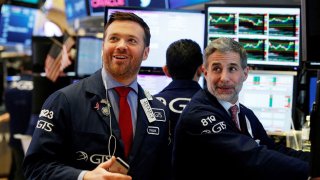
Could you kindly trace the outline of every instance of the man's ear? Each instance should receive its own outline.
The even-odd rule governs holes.
[[[244,80],[242,81],[245,81],[247,79],[249,71],[249,67],[246,67],[244,70]]]
[[[162,69],[166,76],[171,77],[171,76],[168,69],[167,65],[164,65],[162,68]]]
[[[196,73],[199,78],[202,74],[203,72],[203,67],[201,66],[200,65],[197,69]]]
[[[145,47],[143,54],[143,58],[142,59],[143,61],[147,59],[149,54],[150,48],[151,47]]]

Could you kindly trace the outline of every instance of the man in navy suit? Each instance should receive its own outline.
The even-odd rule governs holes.
[[[137,82],[137,75],[142,61],[147,59],[149,51],[150,37],[150,30],[147,24],[139,17],[132,13],[115,12],[110,17],[105,29],[102,58],[104,67],[91,76],[58,91],[52,94],[43,105],[24,163],[25,173],[28,179],[112,179],[161,180],[170,179],[169,132],[168,111],[162,103],[146,92],[142,88]],[[131,120],[127,125],[132,127],[133,137],[129,153],[125,153],[125,145],[119,125],[119,118],[121,114],[119,103],[120,98],[116,91],[117,87],[124,87],[129,90],[127,101],[131,110]],[[119,163],[115,162],[115,157],[119,157],[129,165],[127,174],[122,171],[118,171]],[[117,167],[113,168],[116,163]]]
[[[193,97],[182,113],[176,127],[173,154],[173,170],[175,179],[216,179],[231,180],[235,179],[258,180],[281,180],[285,179],[296,180],[307,180],[309,169],[309,154],[301,151],[296,151],[275,143],[267,134],[261,123],[252,111],[239,102],[239,96],[242,86],[248,75],[247,58],[246,52],[240,44],[231,38],[218,38],[210,43],[205,50],[204,73],[207,84],[207,89],[198,91]]]
[[[190,39],[180,39],[170,44],[166,52],[166,64],[163,68],[164,73],[168,76],[172,78],[172,82],[162,90],[162,91],[155,95],[156,98],[160,100],[169,108],[170,112],[170,131],[173,137],[174,130],[179,117],[181,113],[191,98],[201,87],[198,82],[202,74],[202,68],[203,58],[202,51],[199,45],[194,41]]]

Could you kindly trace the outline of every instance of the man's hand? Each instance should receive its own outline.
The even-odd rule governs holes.
[[[129,176],[118,173],[113,173],[108,171],[108,170],[114,162],[115,164],[116,159],[113,155],[112,158],[105,162],[98,165],[94,170],[86,172],[83,178],[83,180],[129,180],[133,179]]]
[[[308,180],[320,180],[320,177],[316,177],[312,178],[310,176]]]

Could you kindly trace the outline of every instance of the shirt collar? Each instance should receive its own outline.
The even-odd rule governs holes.
[[[218,101],[229,114],[230,115],[231,115],[229,111],[229,108],[234,105],[237,105],[238,107],[238,113],[240,113],[240,108],[239,101],[238,101],[234,104],[232,104],[229,102],[221,100],[218,99]]]
[[[108,90],[113,89],[113,88],[121,86],[125,86],[124,85],[114,80],[111,75],[104,70],[104,68],[102,68],[102,77],[104,85],[107,91]],[[135,78],[135,80],[129,84],[129,88],[130,86],[138,95],[138,87],[137,78]]]

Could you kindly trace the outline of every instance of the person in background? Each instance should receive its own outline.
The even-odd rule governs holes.
[[[167,86],[163,90],[154,96],[161,101],[169,108],[170,112],[169,116],[170,118],[170,131],[173,136],[175,126],[178,119],[181,113],[191,98],[201,87],[198,82],[202,72],[201,66],[203,62],[203,56],[202,51],[199,45],[194,41],[190,39],[182,39],[174,42],[170,44],[166,52],[166,64],[163,68],[164,73],[168,76],[172,78],[172,82]]]
[[[162,103],[149,94],[147,94],[137,82],[137,75],[143,60],[148,58],[151,34],[148,25],[139,17],[133,13],[115,12],[110,17],[105,27],[102,55],[103,68],[90,76],[53,93],[45,102],[41,111],[37,125],[24,162],[25,175],[29,179],[111,179],[162,180],[170,179],[171,160],[168,155],[170,138],[169,133],[169,120],[166,115],[168,111]],[[122,165],[128,163],[129,169]],[[117,162],[115,157],[123,159]],[[155,111],[160,116],[154,117]],[[122,166],[126,168],[118,168]]]
[[[173,170],[175,179],[221,179],[228,180],[235,179],[258,180],[280,180],[284,179],[297,180],[307,180],[308,178],[310,154],[301,151],[297,151],[275,143],[267,134],[259,120],[252,111],[239,102],[239,92],[241,91],[243,83],[248,76],[247,57],[246,51],[239,43],[232,39],[223,37],[212,41],[205,49],[204,69],[204,74],[207,84],[207,89],[201,90],[193,96],[190,102],[182,113],[176,127],[173,154]]]
[[[8,179],[15,180],[21,180],[25,179],[22,168],[22,164],[24,157],[24,151],[20,139],[16,139],[15,136],[17,134],[25,134],[27,130],[31,116],[32,98],[33,83],[32,78],[32,62],[30,58],[20,60],[22,61],[20,69],[20,73],[19,80],[15,81],[16,80],[12,81],[8,88],[5,90],[4,97],[5,107],[10,117],[9,123],[10,129],[10,139],[9,144],[12,150],[12,161],[10,174]]]

